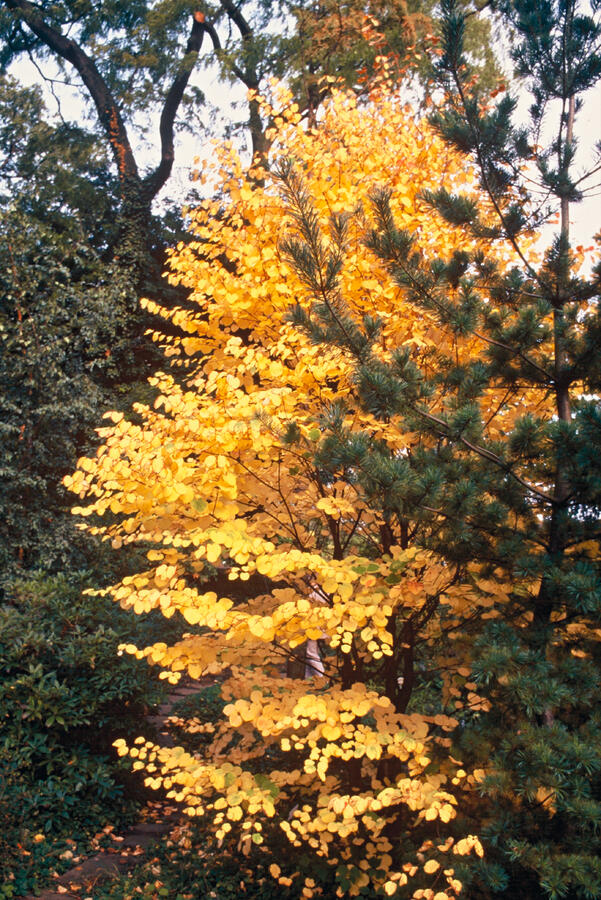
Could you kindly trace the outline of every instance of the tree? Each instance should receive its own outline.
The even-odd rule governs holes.
[[[173,138],[174,121],[205,33],[204,18],[199,12],[191,17],[191,25],[185,47],[182,51],[173,32],[174,23],[158,22],[151,39],[146,29],[146,4],[129,5],[119,16],[113,4],[98,7],[64,3],[45,9],[25,0],[6,0],[1,11],[0,27],[6,38],[2,63],[7,64],[18,53],[51,52],[63,65],[67,64],[75,70],[95,108],[98,123],[104,138],[111,151],[119,180],[119,201],[117,209],[119,230],[117,255],[124,264],[134,270],[136,284],[143,283],[143,276],[149,261],[149,229],[152,202],[170,175],[174,159]],[[122,112],[124,98],[148,95],[149,81],[144,63],[161,42],[173,52],[177,46],[176,58],[163,56],[152,76],[165,88],[160,125],[160,160],[148,175],[142,175],[132,149],[130,136]],[[142,33],[140,44],[123,48],[123,30],[130,35]],[[106,54],[101,61],[93,58],[94,48],[104,39]],[[175,27],[180,24],[183,14],[179,9]]]
[[[4,195],[0,197],[0,259],[2,263],[0,278],[0,425],[2,451],[0,467],[0,560],[3,582],[18,570],[43,567],[52,572],[89,565],[95,555],[74,529],[60,480],[72,468],[78,456],[92,445],[93,426],[103,411],[121,403],[140,384],[141,396],[146,395],[145,377],[158,363],[158,355],[142,336],[150,317],[139,312],[127,273],[105,258],[116,228],[110,213],[115,185],[108,162],[93,137],[72,125],[50,125],[38,90],[20,88],[11,78],[0,80],[0,117],[6,126],[2,142],[5,152],[0,162]]]
[[[435,142],[425,126],[399,120],[389,106],[357,114],[369,130],[353,134],[341,100],[317,132],[282,138],[284,202],[270,181],[261,191],[245,182],[238,162],[226,160],[224,195],[236,204],[231,218],[212,224],[210,203],[197,221],[199,245],[178,250],[174,268],[203,305],[201,316],[178,315],[189,337],[170,346],[172,354],[192,355],[188,392],[160,375],[161,411],[142,410],[144,429],[120,420],[105,430],[106,445],[95,460],[84,461],[69,486],[93,500],[84,512],[122,515],[102,531],[117,542],[151,539],[153,568],[113,588],[113,596],[136,609],[159,605],[209,629],[171,648],[159,644],[142,653],[177,672],[233,671],[222,689],[228,702],[209,764],[142,745],[133,754],[195,810],[201,802],[225,840],[232,826],[276,805],[297,804],[285,829],[296,847],[306,838],[318,854],[345,859],[344,831],[361,842],[380,794],[403,783],[392,736],[428,726],[411,737],[430,746],[415,767],[422,810],[390,809],[375,826],[389,845],[365,847],[375,881],[386,892],[423,890],[424,882],[402,883],[426,848],[425,872],[436,872],[440,851],[419,821],[432,815],[431,778],[448,773],[443,819],[458,811],[453,838],[480,825],[485,854],[460,872],[472,896],[597,897],[601,895],[598,834],[601,796],[598,698],[599,656],[599,266],[586,276],[583,248],[570,248],[568,215],[585,182],[573,173],[576,119],[582,94],[600,77],[599,22],[572,3],[500,5],[514,32],[517,70],[532,88],[531,126],[518,129],[511,122],[515,101],[481,94],[462,50],[463,15],[447,0],[441,70],[447,98],[432,120],[456,151]],[[257,570],[289,581],[291,587],[239,608],[196,587],[203,560],[231,562],[233,579]],[[329,681],[290,685],[269,662],[323,633],[329,636],[324,662]],[[262,782],[250,761],[256,744],[275,746],[277,768]],[[438,716],[455,707],[456,724],[423,713],[432,679],[443,686],[434,706]],[[534,240],[555,209],[559,232],[545,253]],[[558,127],[547,148],[541,142],[541,117],[558,105]],[[339,867],[339,890],[357,890],[367,875]],[[161,493],[145,487],[150,471],[165,473]],[[219,753],[234,753],[233,765],[218,773]],[[295,780],[280,760],[297,752]],[[534,174],[545,192],[543,205],[530,187]],[[453,727],[450,752],[437,728]],[[460,775],[445,768],[457,757],[465,763]],[[219,267],[227,246],[234,265]],[[365,676],[377,695],[361,694]],[[240,746],[231,743],[231,727],[239,729]],[[455,870],[443,892],[455,891]],[[378,156],[368,155],[377,133]]]
[[[119,753],[132,755],[152,786],[163,785],[223,841],[236,841],[244,852],[283,831],[293,847],[313,852],[312,871],[277,860],[271,872],[285,883],[297,872],[322,882],[305,881],[305,891],[327,892],[328,879],[335,878],[339,895],[356,894],[371,883],[380,892],[414,896],[436,884],[440,900],[461,891],[456,869],[465,853],[482,851],[477,837],[453,826],[458,794],[477,782],[480,772],[468,772],[448,754],[448,732],[458,724],[437,704],[428,712],[410,707],[427,647],[440,641],[446,608],[489,606],[506,592],[492,581],[457,584],[457,570],[418,546],[415,531],[398,512],[394,475],[414,443],[413,436],[359,407],[349,349],[314,342],[288,319],[294,302],[308,317],[315,301],[304,292],[314,273],[310,252],[318,256],[325,303],[337,279],[363,315],[362,323],[387,359],[387,346],[405,342],[427,358],[445,337],[431,316],[414,316],[387,272],[362,241],[375,174],[392,185],[394,211],[412,228],[425,252],[460,250],[453,232],[419,200],[414,168],[424,172],[424,187],[476,185],[425,123],[416,121],[386,80],[374,86],[369,104],[358,104],[352,93],[333,93],[318,129],[306,131],[293,104],[277,97],[261,111],[289,110],[271,151],[274,159],[294,158],[304,174],[302,183],[284,161],[279,176],[256,168],[247,173],[235,151],[225,148],[215,165],[221,176],[220,201],[207,201],[192,219],[197,241],[173,251],[173,279],[189,288],[198,311],[170,311],[148,301],[146,306],[176,323],[186,336],[167,338],[167,354],[186,374],[182,387],[167,373],[152,380],[160,395],[152,408],[136,405],[137,425],[117,413],[101,432],[104,443],[94,458],[83,459],[65,484],[90,503],[78,513],[111,518],[89,527],[118,546],[149,543],[149,568],[109,589],[115,601],[138,612],[159,607],[165,616],[182,615],[195,631],[176,645],[127,650],[161,665],[173,681],[182,672],[219,675],[227,706],[203,758],[153,746],[142,737],[130,748],[119,741]],[[270,592],[239,604],[202,586],[215,564],[225,564],[231,581],[246,581],[256,571],[277,583]],[[286,679],[285,663],[307,640],[323,640],[325,678]],[[297,224],[306,231],[311,250],[304,251],[293,236]],[[279,250],[279,240],[289,228],[289,241]],[[354,222],[341,212],[356,209]]]
[[[168,0],[123,4],[61,1],[50,6],[23,0],[4,0],[0,7],[0,31],[5,45],[0,57],[2,70],[26,53],[39,68],[50,58],[60,67],[62,79],[79,88],[96,124],[95,133],[112,157],[119,188],[112,200],[112,211],[117,227],[113,250],[122,267],[132,267],[135,285],[154,298],[161,293],[161,260],[150,254],[151,205],[170,177],[175,155],[174,132],[181,110],[199,110],[206,101],[202,91],[190,81],[198,64],[220,66],[224,79],[237,82],[257,92],[271,75],[291,79],[298,88],[298,103],[312,113],[326,92],[321,76],[343,77],[357,86],[357,68],[371,71],[378,49],[363,31],[366,11],[384,18],[378,39],[404,57],[408,48],[423,40],[432,26],[432,3],[376,5],[366,10],[359,4],[328,8],[314,4],[269,3],[258,7],[224,0],[198,8],[193,3]],[[136,119],[141,113],[147,122],[151,109],[159,120],[157,137],[151,137],[158,161],[148,172],[135,151]],[[253,155],[264,156],[267,146],[265,131],[269,123],[262,119],[256,99],[251,95],[248,106],[248,123]],[[487,31],[473,27],[475,50],[492,70]]]
[[[0,206],[4,212],[17,210],[58,232],[79,228],[97,254],[105,255],[116,238],[113,212],[118,193],[117,181],[112,174],[110,160],[94,135],[77,125],[61,121],[52,123],[39,88],[24,88],[13,78],[3,75],[0,79]]]
[[[274,73],[288,80],[294,95],[301,108],[312,114],[328,92],[322,76],[332,76],[357,91],[365,90],[377,69],[378,61],[383,55],[397,60],[405,76],[418,75],[423,85],[428,85],[430,56],[428,49],[440,37],[440,24],[437,6],[431,2],[409,3],[404,0],[361,4],[348,0],[343,3],[327,0],[318,4],[300,4],[290,8],[296,24],[291,34],[283,39],[283,64],[275,61]],[[471,58],[482,82],[491,90],[502,79],[492,47],[490,21],[476,14],[479,6],[475,4],[466,27],[466,41]]]
[[[576,173],[576,123],[583,95],[601,78],[601,24],[596,5],[587,14],[576,2],[496,3],[513,35],[516,72],[532,95],[529,125],[518,128],[511,119],[517,101],[508,95],[494,102],[480,90],[463,48],[465,19],[455,2],[443,2],[444,40],[439,69],[446,99],[432,119],[440,134],[466,156],[464,164],[478,172],[481,196],[441,188],[423,195],[435,211],[464,232],[465,241],[451,259],[429,256],[392,208],[386,188],[372,197],[378,222],[367,243],[388,268],[411,309],[432,317],[446,337],[424,360],[406,347],[383,361],[348,292],[334,279],[309,317],[300,310],[295,320],[318,340],[344,348],[355,357],[354,378],[364,411],[420,436],[409,467],[391,453],[393,509],[421,525],[421,540],[465,576],[466,568],[512,589],[485,614],[463,606],[451,619],[446,664],[455,670],[453,689],[463,724],[454,735],[461,759],[486,769],[481,803],[473,803],[472,814],[483,822],[481,834],[487,852],[470,887],[475,896],[601,897],[601,851],[598,840],[601,800],[598,686],[599,675],[599,374],[598,359],[600,274],[598,256],[590,258],[591,275],[583,268],[584,248],[570,246],[570,205],[582,200],[588,177],[600,171],[598,159],[587,174]],[[307,213],[301,216],[302,237],[293,254],[311,292],[324,266],[314,251]],[[544,253],[534,253],[531,242],[544,223],[555,221],[558,232]],[[468,244],[483,239],[514,248],[508,261]],[[469,694],[462,697],[462,670],[470,673],[471,688],[486,699],[474,717]],[[554,115],[555,127],[544,144],[545,125]]]
[[[101,265],[74,224],[62,233],[15,210],[5,212],[0,230],[0,244],[2,307],[0,314],[0,432],[2,436],[2,461],[0,467],[0,521],[2,582],[18,569],[43,567],[55,572],[70,566],[87,567],[94,555],[74,530],[61,480],[84,448],[90,448],[93,424],[107,407],[115,404],[115,369],[130,361],[130,371],[139,377],[140,361],[132,361],[133,342],[126,328],[120,336],[115,314],[125,318],[130,311],[128,287],[120,281],[119,273]]]
[[[182,110],[202,109],[202,93],[190,83],[191,74],[208,43],[205,62],[218,60],[224,73],[256,89],[269,72],[304,72],[305,60],[293,33],[273,34],[273,24],[281,12],[276,4],[251,13],[225,2],[199,12],[193,5],[177,3],[73,4],[37,5],[26,1],[0,3],[0,32],[4,40],[0,61],[3,69],[26,54],[42,73],[49,58],[61,67],[60,78],[79,88],[95,125],[63,121],[61,109],[54,123],[43,103],[41,90],[26,89],[6,75],[0,83],[0,203],[6,218],[1,250],[5,261],[2,306],[4,366],[0,363],[0,378],[4,392],[2,473],[5,486],[8,558],[30,567],[46,562],[53,569],[66,563],[68,551],[76,545],[60,507],[60,479],[83,450],[82,437],[90,433],[90,410],[121,403],[119,397],[107,398],[121,377],[126,384],[145,379],[159,362],[142,337],[150,322],[138,312],[139,293],[176,305],[186,301],[183,292],[170,288],[162,277],[166,245],[185,238],[180,218],[170,214],[151,216],[152,203],[168,179],[173,164],[175,123]],[[147,173],[134,147],[136,117],[155,109],[160,147],[158,164]],[[427,15],[410,13],[402,3],[384,29],[400,53],[426,29]],[[299,89],[304,102],[314,108],[319,98],[314,95],[322,71],[357,79],[339,49],[332,59],[329,50],[317,47],[311,56],[311,99]],[[345,46],[354,61],[371,66],[378,48],[362,34],[363,12],[355,10]],[[250,101],[249,112],[254,152],[266,150],[265,117],[261,116],[256,98]],[[39,515],[29,515],[30,498],[35,495],[46,498],[47,504],[36,503]],[[46,74],[46,85],[60,100],[61,84]],[[412,30],[406,41],[394,41],[394,32]],[[23,426],[33,443],[24,455]],[[35,343],[25,336],[37,318]],[[39,264],[42,260],[55,277],[54,285]],[[225,36],[228,21],[237,38]],[[73,323],[78,322],[80,337],[74,336]],[[30,375],[41,389],[32,389]]]

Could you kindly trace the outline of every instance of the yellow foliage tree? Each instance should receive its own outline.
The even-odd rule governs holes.
[[[193,630],[177,644],[125,649],[161,666],[167,677],[215,675],[227,702],[208,751],[202,756],[156,746],[141,737],[131,748],[118,741],[118,753],[131,755],[152,786],[164,786],[192,817],[203,815],[220,841],[237,841],[244,853],[278,827],[294,848],[309,848],[336,872],[338,896],[355,895],[368,884],[378,893],[444,900],[462,891],[452,862],[458,855],[483,852],[477,837],[453,833],[458,793],[479,779],[448,754],[452,717],[413,713],[408,706],[414,684],[417,646],[439,640],[441,628],[461,608],[487,608],[499,586],[458,579],[458,573],[416,545],[411,529],[388,515],[384,487],[359,476],[361,446],[401,458],[420,438],[363,413],[355,397],[352,360],[338,347],[314,343],[289,320],[292,305],[308,310],[315,301],[283,248],[282,239],[296,229],[293,192],[303,192],[323,233],[323,251],[338,254],[337,280],[360,316],[378,316],[382,323],[373,350],[388,360],[392,348],[407,345],[426,364],[430,348],[451,340],[428,314],[418,316],[362,239],[370,220],[369,195],[375,184],[388,185],[396,221],[413,232],[423,253],[448,256],[458,248],[458,237],[419,197],[425,189],[477,189],[462,161],[381,80],[375,84],[368,102],[358,102],[352,94],[335,90],[312,131],[303,126],[297,109],[280,91],[265,111],[275,120],[270,169],[245,169],[232,146],[220,147],[215,164],[200,175],[215,186],[215,197],[190,214],[197,240],[173,250],[171,279],[190,288],[195,310],[167,311],[146,300],[145,307],[176,323],[184,337],[156,335],[182,376],[160,372],[153,380],[158,396],[153,408],[136,405],[136,423],[115,412],[100,433],[104,442],[94,459],[82,459],[65,484],[88,503],[74,512],[108,520],[88,527],[114,544],[145,544],[150,567],[108,589],[116,602],[139,613],[158,607],[166,617],[181,614]],[[266,592],[240,603],[202,587],[216,566],[233,582],[264,575]],[[321,656],[308,663],[304,678],[287,678],[287,662],[296,655],[303,663],[307,642],[320,642]],[[455,348],[458,354],[479,352],[473,340]],[[309,879],[304,896],[320,891]],[[289,882],[275,863],[271,875]]]

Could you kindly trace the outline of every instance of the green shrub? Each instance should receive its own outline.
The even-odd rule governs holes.
[[[310,859],[291,855],[284,835],[277,839],[277,828],[269,839],[274,842],[281,875],[291,882],[279,884],[269,873],[269,867],[276,862],[276,855],[262,848],[246,858],[238,849],[234,838],[218,847],[201,822],[187,822],[150,849],[143,863],[138,865],[127,875],[96,887],[92,894],[94,900],[159,900],[163,897],[173,900],[262,900],[307,900],[303,892],[304,879],[295,876],[300,867],[309,869]],[[322,898],[335,897],[336,887],[330,874],[325,871],[318,874],[324,877]]]
[[[13,585],[6,591],[0,613],[0,881],[26,891],[37,878],[35,862],[42,852],[52,856],[52,844],[63,837],[87,835],[107,823],[130,819],[144,794],[143,784],[113,752],[111,744],[116,737],[139,734],[142,719],[161,698],[164,688],[146,662],[118,652],[120,642],[150,643],[166,632],[164,619],[149,616],[140,621],[108,601],[83,595],[81,581],[39,576]],[[43,848],[33,842],[35,833],[47,835]]]

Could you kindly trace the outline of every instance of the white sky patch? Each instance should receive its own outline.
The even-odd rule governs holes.
[[[195,68],[189,83],[200,88],[206,97],[206,105],[195,109],[186,121],[182,121],[181,109],[176,123],[175,144],[175,161],[171,177],[155,202],[155,211],[174,206],[182,208],[191,189],[191,174],[195,167],[194,160],[206,158],[213,152],[211,140],[225,136],[235,123],[241,126],[247,120],[246,89],[242,84],[228,84],[220,80],[218,66]],[[50,118],[59,118],[93,127],[97,124],[92,118],[95,113],[90,103],[83,99],[84,88],[65,84],[58,66],[50,61],[41,62],[39,67],[23,56],[10,71],[23,85],[41,85]],[[579,178],[598,162],[594,149],[601,140],[601,82],[584,99],[584,104],[576,119],[578,146],[575,169]],[[583,202],[571,205],[571,239],[573,245],[591,246],[594,235],[601,230],[601,170],[584,184],[585,198]],[[157,165],[159,154],[159,124],[160,110],[158,105],[146,114],[138,113],[127,126],[135,157],[144,172]],[[511,65],[503,32],[496,28],[495,38],[496,50],[508,72]],[[518,88],[517,121],[527,123],[530,95]],[[558,111],[550,108],[546,118],[546,129],[541,142],[548,141],[558,126]],[[248,135],[239,127],[234,134],[243,154],[248,152]],[[554,232],[551,226],[542,231],[542,246],[549,242]],[[516,81],[508,77],[508,86],[515,89]],[[43,81],[41,71],[49,80]]]

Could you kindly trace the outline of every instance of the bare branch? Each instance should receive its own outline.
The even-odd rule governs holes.
[[[110,144],[117,167],[122,186],[131,181],[140,182],[138,168],[131,147],[127,131],[116,102],[108,86],[93,61],[75,41],[64,36],[61,31],[46,23],[39,7],[26,0],[5,0],[5,5],[18,14],[32,32],[49,48],[72,65],[80,75],[96,107],[100,122]]]
[[[160,161],[156,169],[144,179],[145,190],[151,200],[156,195],[168,179],[171,173],[174,161],[174,122],[192,71],[197,60],[207,26],[203,12],[194,12],[192,28],[188,40],[184,57],[181,61],[173,82],[166,96],[161,115],[159,130],[161,145],[161,156]]]

